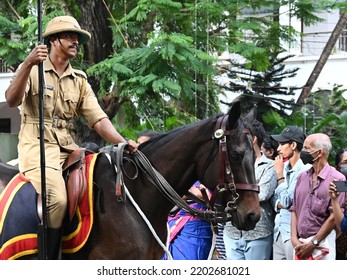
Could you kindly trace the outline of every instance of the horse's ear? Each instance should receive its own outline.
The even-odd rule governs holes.
[[[257,105],[254,105],[254,106],[248,113],[245,117],[245,120],[250,124],[252,124],[255,119],[256,119],[257,113]]]
[[[241,113],[241,105],[239,101],[238,101],[234,103],[233,104],[228,113],[229,117],[229,125],[232,129],[237,122],[240,117]]]

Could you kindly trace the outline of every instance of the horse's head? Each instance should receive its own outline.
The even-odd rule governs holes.
[[[250,125],[255,118],[255,114],[252,110],[243,120],[241,117],[241,110],[240,103],[238,102],[233,105],[228,114],[218,118],[215,126],[213,140],[218,147],[216,153],[214,153],[213,162],[206,170],[203,181],[212,183],[212,178],[217,178],[214,174],[218,169],[218,184],[215,190],[216,198],[224,210],[234,226],[241,230],[249,230],[253,229],[260,218],[260,209],[258,193],[259,193],[259,188],[256,182],[254,165],[255,159],[255,155],[252,142],[252,135]]]

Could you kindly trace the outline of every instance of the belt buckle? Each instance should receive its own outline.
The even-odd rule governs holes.
[[[52,126],[53,128],[57,128],[59,119],[57,116],[54,116],[52,120]]]

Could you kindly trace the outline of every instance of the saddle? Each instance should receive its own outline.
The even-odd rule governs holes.
[[[83,197],[87,187],[86,168],[86,155],[95,153],[84,148],[79,148],[74,151],[68,156],[63,165],[63,176],[66,184],[68,200],[68,211],[70,222],[75,214],[77,207]]]

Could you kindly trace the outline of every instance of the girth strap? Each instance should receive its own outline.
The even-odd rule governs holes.
[[[119,143],[116,149],[112,149],[111,154],[112,154],[111,158],[113,166],[115,166],[116,170],[116,176],[115,195],[118,202],[125,202],[126,200],[126,195],[124,189],[123,165],[123,154],[125,147],[129,144],[125,143]]]

